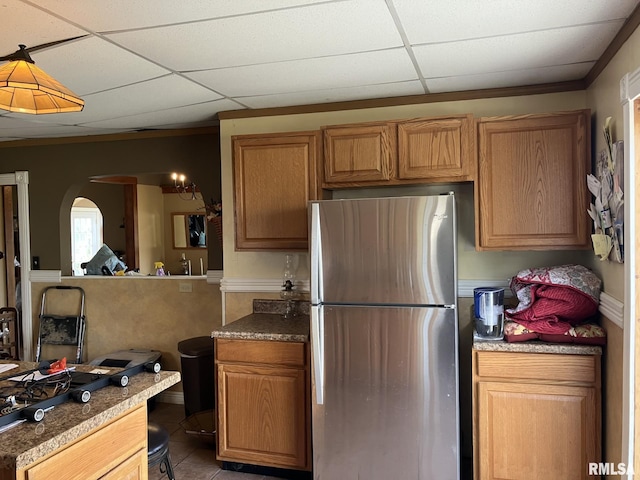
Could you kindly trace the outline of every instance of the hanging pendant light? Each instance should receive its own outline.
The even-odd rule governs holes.
[[[38,67],[34,63],[26,49],[25,45],[19,45],[20,49],[14,53],[5,57],[0,57],[0,61],[10,61],[5,65],[0,66],[0,109],[21,113],[34,114],[43,114],[81,111],[84,107],[84,101],[70,90],[51,77]]]

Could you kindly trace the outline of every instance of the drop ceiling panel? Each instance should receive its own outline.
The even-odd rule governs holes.
[[[612,22],[603,26],[590,25],[543,32],[533,32],[502,37],[496,37],[415,47],[414,52],[423,74],[426,78],[444,77],[516,70],[592,61],[597,60],[610,39],[621,26],[619,22]]]
[[[216,123],[215,115],[220,111],[238,109],[242,107],[231,100],[222,99],[216,101],[200,104],[174,108],[147,113],[87,123],[82,125],[87,127],[102,128],[111,128],[126,127],[136,129],[146,127],[165,128],[174,128],[178,125],[185,127],[197,121],[200,125]]]
[[[414,44],[447,42],[464,39],[490,37],[523,32],[552,29],[561,27],[625,19],[633,10],[637,4],[637,0],[618,0],[614,1],[600,0],[545,0],[525,1],[503,0],[480,1],[458,0],[436,1],[427,2],[423,0],[392,0],[410,43]]]
[[[103,32],[198,21],[205,19],[209,19],[246,14],[262,11],[276,10],[318,3],[325,3],[327,0],[271,0],[267,3],[263,0],[184,0],[180,1],[172,0],[160,0],[132,2],[128,0],[38,0],[39,5],[88,28],[96,32]]]
[[[148,30],[119,33],[107,35],[110,39],[174,70],[187,71],[257,64],[376,50],[402,46],[402,41],[384,1],[356,0],[349,2],[343,2],[308,6],[303,8],[292,9],[185,25],[179,25]]]
[[[306,91],[262,96],[244,97],[237,99],[250,108],[270,108],[280,106],[289,106],[359,100],[424,94],[424,89],[420,81],[410,81],[393,83],[321,90]]]
[[[262,95],[319,89],[340,88],[371,84],[398,82],[417,79],[417,74],[409,57],[404,49],[396,49],[382,51],[276,63],[189,73],[187,76],[229,97]]]
[[[13,118],[9,117],[5,119],[0,118],[0,127],[5,135],[11,136],[15,132],[19,133],[18,137],[27,138],[40,138],[70,136],[80,136],[96,134],[113,133],[117,133],[124,130],[119,127],[108,132],[103,129],[90,128],[78,126],[25,122],[18,118]],[[28,133],[24,133],[24,127],[28,127]]]
[[[0,41],[0,57],[18,51],[18,45],[23,44],[29,47],[63,39],[87,34],[87,32],[69,23],[16,0],[3,0],[0,4],[0,18],[2,22]]]
[[[35,52],[32,56],[37,65],[77,94],[84,95],[143,81],[169,74],[169,71],[119,47],[97,37],[87,37],[42,51]],[[64,58],[64,62],[59,61]]]
[[[48,121],[64,124],[79,124],[163,110],[169,108],[211,101],[221,97],[213,92],[188,80],[175,75],[170,75],[163,77],[119,88],[85,96],[85,108],[81,112],[56,115],[39,116],[39,120]],[[30,117],[25,114],[14,114],[24,119]]]
[[[0,55],[13,53],[21,42],[29,47],[86,34],[85,38],[30,53],[37,65],[87,101],[82,112],[39,116],[0,113],[0,139],[82,134],[137,129],[209,125],[217,111],[287,106],[550,83],[584,78],[638,4],[640,0],[271,0],[152,0],[144,1],[116,0],[3,0],[0,4],[0,18],[5,19],[0,37]],[[629,19],[636,25],[639,13]]]
[[[511,71],[452,77],[431,78],[426,80],[427,87],[431,93],[449,92],[453,90],[458,91],[493,88],[512,87],[526,85],[534,85],[551,82],[569,81],[578,78],[583,78],[593,66],[593,62],[585,63]]]

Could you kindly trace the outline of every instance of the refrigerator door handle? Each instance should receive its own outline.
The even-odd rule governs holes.
[[[324,405],[324,332],[323,326],[324,322],[322,320],[323,314],[321,306],[311,306],[311,331],[313,358],[314,380],[315,388],[316,404],[320,405]]]
[[[320,293],[322,290],[320,273],[321,269],[320,233],[320,224],[319,203],[311,203],[311,228],[310,251],[310,266],[311,270],[310,275],[310,296],[311,304],[320,304]]]

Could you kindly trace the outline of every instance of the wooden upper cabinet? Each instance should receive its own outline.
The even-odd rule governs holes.
[[[473,180],[475,171],[475,158],[473,144],[473,119],[470,114],[456,117],[421,119],[397,123],[398,141],[398,179],[450,179],[458,181]]]
[[[476,241],[478,250],[521,250],[580,249],[589,248],[589,225],[587,211],[589,203],[586,175],[590,172],[590,110],[530,115],[482,118],[478,120],[478,180],[476,184]]]
[[[474,121],[471,115],[452,116],[324,127],[324,188],[339,188],[376,185],[380,186],[440,182],[474,181],[475,177]]]
[[[325,183],[338,183],[384,181],[390,180],[393,170],[393,159],[395,159],[395,144],[392,125],[385,124],[356,125],[341,127],[325,127],[324,132],[324,175]]]
[[[321,149],[321,133],[316,131],[255,135],[232,136],[235,206],[235,250],[306,250],[308,246],[307,202],[318,198],[319,191],[317,170]]]

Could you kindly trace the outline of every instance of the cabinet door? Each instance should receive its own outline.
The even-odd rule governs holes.
[[[385,123],[384,124],[354,125],[339,127],[327,127],[323,128],[324,136],[324,186],[330,186],[334,184],[377,182],[388,180],[393,176],[395,158],[395,143],[391,126]]]
[[[588,463],[600,461],[597,452],[600,434],[598,430],[596,392],[595,388],[533,384],[490,382],[478,382],[478,457],[481,480],[504,479],[530,480],[549,479],[577,480],[588,478]]]
[[[575,112],[480,119],[478,125],[479,159],[476,210],[476,241],[479,250],[519,250],[580,249],[589,247],[589,226],[587,210],[589,204],[586,176],[590,170],[590,111],[584,110]]]
[[[285,134],[241,136],[233,137],[234,188],[235,196],[236,250],[306,250],[308,245],[307,238],[307,201],[316,199],[319,192],[317,168],[320,151],[320,131]]]
[[[148,478],[148,454],[146,450],[142,449],[134,455],[112,470],[107,474],[100,479],[102,480],[142,480]]]
[[[254,463],[268,466],[303,469],[308,467],[308,445],[306,439],[307,412],[306,405],[308,400],[305,370],[299,369],[276,367],[217,364],[218,381],[218,459],[232,461]]]
[[[453,117],[426,119],[422,119],[398,123],[398,179],[432,179],[440,181],[467,181],[474,180],[475,174],[475,156],[473,146],[473,119],[471,114]]]
[[[147,414],[146,405],[142,404],[103,427],[94,431],[89,435],[47,457],[42,461],[27,468],[24,478],[28,480],[83,480],[96,479],[107,475],[120,465],[125,463],[135,469],[137,454],[141,451],[147,452]],[[123,466],[126,472],[130,473],[130,468]],[[146,458],[145,465],[140,471],[146,471]],[[113,476],[105,478],[122,478]]]

